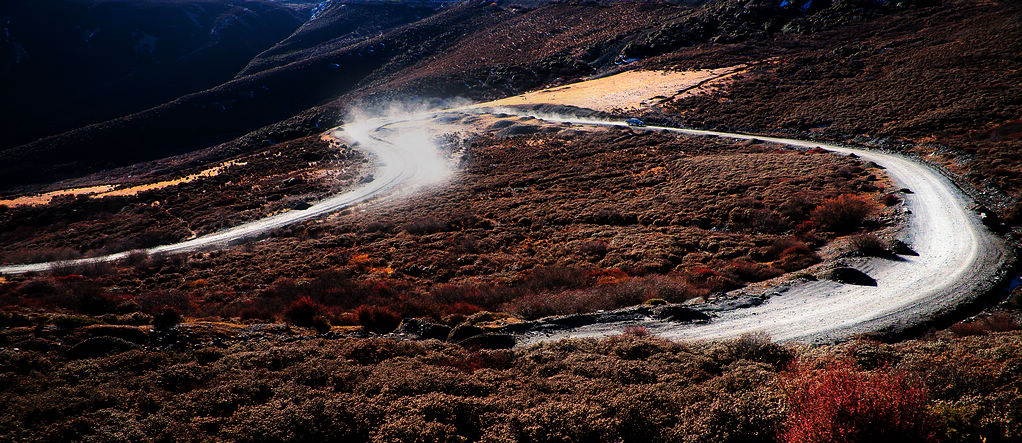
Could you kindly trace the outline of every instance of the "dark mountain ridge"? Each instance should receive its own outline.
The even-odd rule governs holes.
[[[325,4],[309,22],[249,62],[236,78],[207,90],[189,94],[149,109],[0,151],[0,187],[9,188],[77,176],[103,169],[184,153],[226,142],[271,124],[232,149],[247,149],[306,135],[334,123],[350,103],[410,96],[493,98],[601,72],[691,46],[709,44],[713,47],[834,26],[904,9],[913,5],[868,1],[843,1],[817,3],[723,0],[705,3],[646,1],[621,2],[569,1],[536,3],[471,1],[435,6],[418,3],[356,5],[337,2]],[[703,58],[705,65],[728,61]]]
[[[3,28],[0,76],[0,95],[6,98],[0,106],[5,116],[0,125],[4,135],[0,147],[16,145],[88,124],[117,117],[162,103],[188,93],[213,87],[230,79],[254,56],[292,33],[305,19],[291,9],[265,1],[243,0],[106,1],[58,0],[46,2],[15,0],[0,5],[0,24]]]

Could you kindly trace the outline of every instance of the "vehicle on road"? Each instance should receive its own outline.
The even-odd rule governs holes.
[[[642,127],[646,126],[644,122],[641,120],[637,118],[630,118],[626,120],[625,119],[625,123],[630,126],[637,127]]]

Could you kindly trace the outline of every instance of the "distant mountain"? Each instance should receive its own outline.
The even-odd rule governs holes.
[[[100,82],[109,68],[65,47],[52,50],[68,57],[66,65],[54,56],[35,82],[19,71],[32,50],[12,24],[5,45],[14,72],[2,75],[23,75],[25,92],[5,81],[6,92],[21,98],[4,113],[17,115],[1,127],[21,136],[6,138],[0,153],[0,189],[50,182],[112,167],[215,147],[226,155],[315,133],[335,123],[352,103],[413,97],[490,99],[630,66],[719,66],[755,60],[786,49],[728,49],[737,44],[753,45],[783,34],[811,34],[930,1],[908,0],[894,4],[881,0],[717,0],[713,1],[469,0],[456,2],[332,0],[314,5],[300,1],[98,0],[55,0],[66,8],[59,29],[79,29],[67,24],[82,21],[74,11],[91,11],[105,29],[135,29],[117,15],[123,10],[165,11],[167,22],[222,37],[186,41],[196,49],[156,58],[157,49],[138,63],[149,70],[132,70],[118,82]],[[51,120],[75,129],[26,143],[26,127],[42,124],[52,128]],[[119,117],[116,111],[152,98],[155,90],[169,97],[161,104]],[[149,38],[125,31],[126,51],[148,53]],[[189,88],[208,80],[207,89],[175,97],[166,87],[188,79]],[[13,4],[36,14],[34,23],[46,23],[43,7],[30,7],[27,0],[16,0]],[[88,125],[71,125],[64,113],[89,121],[104,120]],[[102,32],[83,43],[68,44],[73,48],[87,48]],[[676,52],[707,45],[693,56]],[[91,35],[64,31],[62,39]],[[78,91],[67,84],[87,85],[89,91]],[[61,92],[37,87],[50,83]],[[273,29],[273,39],[258,30]]]
[[[188,93],[212,87],[230,79],[254,56],[286,37],[301,25],[305,17],[294,8],[260,0],[6,0],[0,3],[0,69],[0,111],[6,117],[0,121],[0,146],[16,145],[44,136],[147,108]]]
[[[237,76],[240,77],[308,58],[323,53],[331,48],[342,47],[355,44],[367,39],[378,36],[396,27],[420,20],[437,12],[445,4],[441,2],[410,2],[376,1],[360,2],[329,0],[319,4],[312,10],[310,19],[290,36],[254,58]]]

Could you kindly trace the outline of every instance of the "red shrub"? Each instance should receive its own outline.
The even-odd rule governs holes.
[[[884,195],[882,199],[882,203],[886,206],[892,206],[897,204],[901,202],[901,198],[893,193],[889,193]]]
[[[627,273],[619,269],[600,269],[602,270],[597,270],[590,273],[590,279],[594,279],[597,286],[617,284],[627,281],[631,278]]]
[[[805,243],[800,242],[796,242],[780,252],[779,260],[774,263],[774,267],[787,271],[793,271],[807,267],[821,261],[820,257],[808,247]]]
[[[485,310],[482,308],[467,302],[457,302],[442,306],[442,314],[453,314],[470,315]]]
[[[438,305],[451,304],[450,308],[456,310],[467,305],[488,309],[493,309],[510,299],[516,297],[520,291],[515,291],[508,288],[488,285],[465,285],[441,284],[433,287],[428,295],[435,300]]]
[[[401,317],[388,307],[366,305],[362,305],[355,310],[355,314],[358,319],[359,323],[369,331],[377,333],[385,333],[393,331],[400,323]]]
[[[789,413],[780,440],[791,443],[814,442],[922,442],[935,440],[937,433],[936,422],[927,409],[926,390],[918,383],[899,373],[883,372],[859,372],[843,366],[813,371],[797,369],[788,387]]]
[[[781,258],[783,258],[800,255],[807,255],[812,254],[811,248],[803,244],[798,246],[793,246],[782,251]]]
[[[300,326],[312,326],[317,318],[321,316],[325,309],[321,304],[314,301],[310,298],[306,296],[299,299],[294,302],[285,310],[284,315],[285,319],[293,324]]]
[[[867,217],[875,211],[877,205],[864,198],[849,194],[846,194],[826,200],[811,213],[813,221],[825,228],[838,233],[850,232],[860,227]]]
[[[718,274],[715,270],[708,268],[704,267],[700,267],[692,270],[690,274],[693,278],[698,279],[707,279],[714,276],[717,276]]]
[[[722,275],[715,270],[705,267],[702,267],[691,270],[686,277],[689,284],[695,290],[703,290],[712,293],[725,292],[741,286],[742,285],[731,276]]]

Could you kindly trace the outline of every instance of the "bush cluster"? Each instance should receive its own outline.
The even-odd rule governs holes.
[[[859,340],[840,345],[811,348],[780,345],[759,334],[720,342],[676,343],[657,338],[639,327],[620,335],[602,339],[566,340],[510,350],[474,351],[436,340],[418,342],[377,339],[276,339],[241,340],[229,345],[131,349],[69,361],[58,343],[4,332],[21,350],[0,349],[0,435],[15,440],[111,440],[368,441],[721,441],[730,442],[973,441],[1008,442],[1022,438],[1016,391],[1022,381],[1015,361],[1022,350],[1017,332],[888,344]]]

